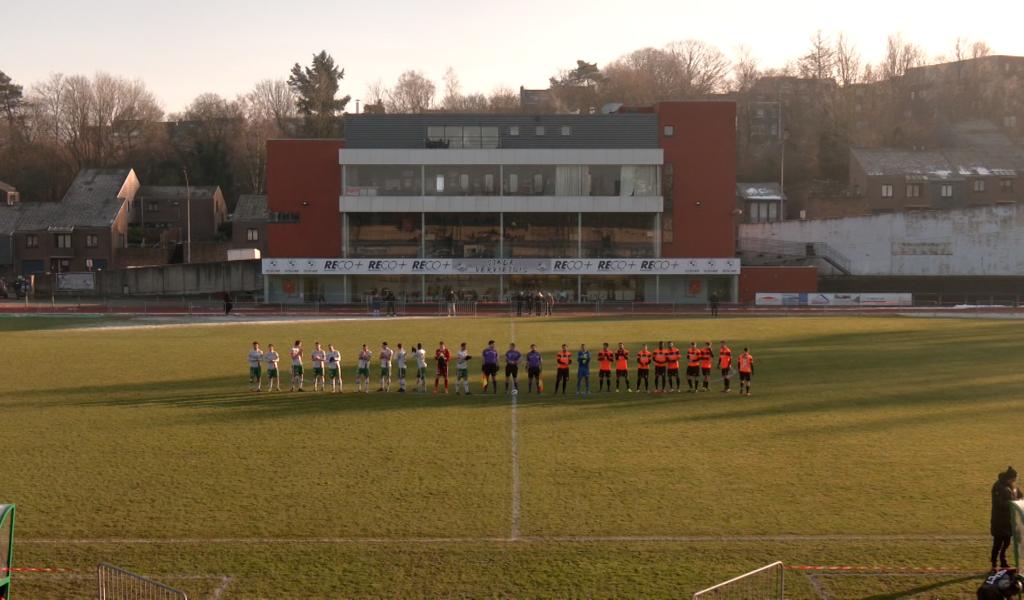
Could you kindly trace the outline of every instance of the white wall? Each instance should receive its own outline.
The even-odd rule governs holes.
[[[902,275],[939,276],[943,275],[996,276],[1024,276],[1024,209],[1013,206],[999,206],[936,212],[911,212],[862,217],[740,225],[740,239],[765,239],[795,242],[820,242],[827,243],[850,260],[852,275]]]

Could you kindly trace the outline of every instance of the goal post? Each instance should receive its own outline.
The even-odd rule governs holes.
[[[1010,502],[1010,507],[1013,539],[1014,561],[1014,566],[1019,572],[1021,568],[1021,544],[1024,539],[1024,500],[1016,500]]]
[[[15,512],[15,504],[0,504],[0,600],[9,600],[11,596],[11,578],[13,566],[13,555]]]
[[[692,595],[693,600],[711,599],[762,600],[784,600],[784,567],[783,562],[778,561],[697,592]]]

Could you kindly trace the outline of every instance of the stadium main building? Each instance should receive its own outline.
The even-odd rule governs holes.
[[[735,257],[735,105],[730,102],[672,102],[607,114],[579,115],[476,114],[348,115],[344,140],[279,140],[268,143],[268,206],[270,213],[263,269],[268,302],[356,302],[385,287],[407,301],[432,301],[454,288],[464,299],[498,300],[517,290],[544,290],[562,301],[624,300],[703,303],[714,292],[724,301],[737,298],[740,263]]]

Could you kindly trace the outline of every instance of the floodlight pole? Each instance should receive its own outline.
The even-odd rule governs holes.
[[[183,167],[183,173],[185,178],[186,190],[186,218],[187,222],[186,261],[187,264],[191,264],[191,210],[190,187],[188,176],[187,169]]]

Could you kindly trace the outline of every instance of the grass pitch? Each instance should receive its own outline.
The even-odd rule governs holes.
[[[92,597],[91,567],[104,560],[181,587],[201,598],[466,597],[678,597],[775,559],[796,565],[853,565],[878,570],[861,576],[787,574],[787,597],[956,598],[970,595],[987,560],[988,488],[998,470],[1023,461],[1012,441],[1012,416],[1021,410],[1023,324],[1012,321],[828,317],[735,319],[408,319],[110,328],[111,320],[0,319],[7,377],[0,395],[0,421],[7,450],[0,462],[0,500],[19,504],[15,566],[74,569],[69,574],[18,573],[13,585],[16,598]],[[561,344],[625,342],[635,354],[640,344],[670,338],[680,342],[727,339],[736,354],[747,344],[758,361],[753,394],[605,394],[553,396],[553,351]],[[538,343],[546,358],[546,395],[517,397],[514,449],[511,398],[479,394],[479,362],[472,368],[473,396],[354,393],[354,357],[361,343],[423,343],[430,354],[441,338],[452,347],[465,340],[476,355],[490,337],[502,347],[513,337],[518,344]],[[252,340],[286,349],[295,338],[336,344],[344,355],[346,394],[248,393],[245,355]],[[941,568],[938,574],[912,573],[918,567]]]

